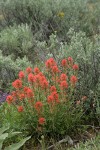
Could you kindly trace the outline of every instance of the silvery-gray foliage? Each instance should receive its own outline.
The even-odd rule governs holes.
[[[6,56],[13,54],[14,58],[16,59],[18,57],[22,58],[26,55],[30,54],[30,52],[33,46],[33,35],[32,35],[30,27],[26,24],[24,24],[26,25],[22,24],[20,25],[16,26],[18,25],[11,26],[6,28],[0,32],[0,48],[2,51],[3,55],[7,55]]]
[[[8,88],[10,83],[11,85],[11,82],[15,80],[18,76],[18,72],[21,70],[25,70],[25,67],[26,69],[29,65],[31,67],[32,65],[30,61],[27,61],[29,60],[25,57],[22,58],[24,59],[18,58],[17,58],[15,62],[10,55],[6,57],[7,56],[3,56],[1,50],[0,52],[0,79],[2,83],[2,86],[6,88],[7,86]]]
[[[40,37],[36,37],[42,40],[46,39],[47,40],[51,34],[52,33],[54,33],[54,31],[57,31],[57,35],[59,35],[60,39],[64,40],[67,38],[67,34],[68,30],[72,27],[74,27],[76,31],[80,30],[85,31],[88,36],[95,35],[93,34],[98,33],[98,27],[100,22],[99,18],[100,10],[99,4],[100,2],[97,0],[94,1],[90,0],[76,0],[78,1],[72,0],[46,0],[41,0],[37,1],[33,0],[20,0],[22,1],[14,0],[1,0],[0,11],[1,9],[1,14],[3,15],[3,19],[0,21],[1,29],[7,26],[11,25],[12,26],[15,22],[17,25],[22,23],[25,24],[31,25],[33,35],[34,35],[39,32],[41,32]],[[59,17],[59,16],[60,11],[64,13],[64,17]]]

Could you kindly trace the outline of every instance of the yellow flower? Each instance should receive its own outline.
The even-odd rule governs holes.
[[[4,20],[4,17],[1,13],[0,16],[0,20]]]
[[[65,14],[63,13],[65,12],[59,12],[58,15],[60,18],[63,18]]]
[[[88,3],[88,5],[87,5],[89,10],[92,12],[94,11],[95,7],[96,6],[92,3]]]

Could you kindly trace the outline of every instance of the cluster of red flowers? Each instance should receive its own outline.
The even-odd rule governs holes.
[[[40,117],[38,121],[40,125],[46,124],[44,123],[46,122],[45,118],[41,117],[41,119]]]
[[[38,87],[39,85],[42,89],[46,89],[48,86],[48,82],[46,78],[43,74],[44,73],[40,72],[38,68],[35,68],[34,73],[33,75],[33,73],[29,73],[28,77],[28,81],[33,84],[34,84],[34,86]]]
[[[23,112],[24,109],[23,106],[18,106],[18,112]]]
[[[54,59],[52,58],[51,58],[47,60],[45,64],[48,70],[49,71],[53,73],[54,74],[56,74],[60,72],[60,70],[59,70],[57,65]]]
[[[22,88],[22,81],[20,79],[16,79],[18,80],[15,80],[12,84],[13,87],[17,89]]]
[[[13,97],[10,95],[8,95],[6,99],[6,101],[9,103],[7,104],[11,104],[13,100]]]
[[[57,92],[55,90],[54,92],[50,92],[52,93],[47,97],[47,101],[48,103],[53,105],[54,107],[55,104],[61,102],[59,100],[59,96]]]
[[[39,114],[41,112],[43,105],[41,101],[37,101],[35,104],[35,108],[38,112]]]
[[[67,60],[65,59],[63,59],[61,63],[61,64],[63,67],[67,67],[68,63],[67,65]]]
[[[75,85],[78,79],[77,78],[75,75],[72,75],[70,78],[70,82],[74,85]]]
[[[32,72],[32,68],[31,67],[27,67],[29,68],[26,68],[26,73],[28,74]]]
[[[25,75],[23,71],[20,71],[19,73],[19,77],[20,79],[24,79],[25,77]]]
[[[62,73],[60,77],[60,88],[64,90],[64,89],[68,88],[68,81],[67,83],[68,76],[66,74]]]
[[[50,69],[54,66],[56,66],[56,63],[53,58],[51,58],[47,60],[45,64],[48,69]]]
[[[78,70],[79,68],[77,64],[74,64],[73,58],[72,57],[68,57],[68,59],[63,59],[61,63],[62,67],[69,67],[67,68],[72,67],[73,70]]]
[[[34,111],[35,109],[39,117],[38,119],[38,123],[41,125],[45,124],[46,123],[46,119],[41,115],[43,111],[43,107],[47,104],[50,108],[50,109],[54,107],[59,104],[60,104],[61,100],[61,96],[62,90],[65,91],[69,88],[70,85],[74,85],[70,87],[73,88],[74,88],[78,80],[76,75],[75,73],[79,68],[77,64],[74,64],[74,62],[72,58],[70,57],[67,58],[69,59],[63,59],[61,62],[62,70],[59,70],[57,64],[53,58],[48,59],[45,64],[46,65],[47,73],[49,73],[51,75],[51,79],[47,79],[45,75],[42,73],[38,67],[35,67],[34,70],[30,67],[26,68],[25,73],[24,71],[20,71],[19,74],[19,79],[16,79],[12,84],[12,86],[16,89],[7,97],[6,102],[7,100],[8,104],[14,103],[16,105],[18,112],[24,112],[25,110],[25,104],[24,106],[25,102],[27,106],[28,102],[32,103],[31,104],[31,108],[32,106]],[[71,74],[73,71],[73,74],[72,75],[68,74],[66,76],[66,74],[71,68]],[[43,99],[42,100],[41,95],[43,95]],[[37,101],[37,97],[41,100],[39,101],[38,99]],[[26,102],[27,100],[27,104]]]

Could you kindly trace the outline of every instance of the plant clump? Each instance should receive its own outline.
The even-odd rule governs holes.
[[[67,59],[63,59],[59,68],[56,62],[53,58],[48,59],[45,63],[44,73],[37,67],[36,66],[33,70],[30,66],[24,71],[20,71],[19,74],[19,78],[15,80],[12,84],[12,85],[14,89],[11,93],[7,98],[6,101],[11,109],[12,106],[16,112],[17,113],[19,113],[20,125],[20,127],[24,125],[26,129],[30,133],[36,133],[57,134],[64,134],[75,128],[81,120],[82,114],[84,113],[82,105],[84,101],[82,99],[80,100],[75,99],[76,87],[77,81],[78,83],[78,78],[77,76],[79,68],[78,64],[75,64],[73,59],[71,58],[73,57],[68,57]]]

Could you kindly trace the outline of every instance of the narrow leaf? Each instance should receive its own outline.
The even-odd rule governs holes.
[[[9,129],[9,127],[3,127],[1,128],[0,129],[0,137],[2,133]]]
[[[1,134],[0,137],[0,141],[3,140],[7,139],[5,138],[8,137],[8,133],[3,133],[5,134]]]
[[[23,132],[12,132],[8,134],[8,138],[10,138]]]
[[[2,149],[2,147],[4,140],[8,137],[8,133],[3,133],[5,134],[0,135],[0,150]]]
[[[23,139],[18,143],[13,144],[5,148],[4,150],[17,150],[22,146],[26,143],[25,142],[31,138],[31,136],[30,136],[28,137],[27,137]]]

